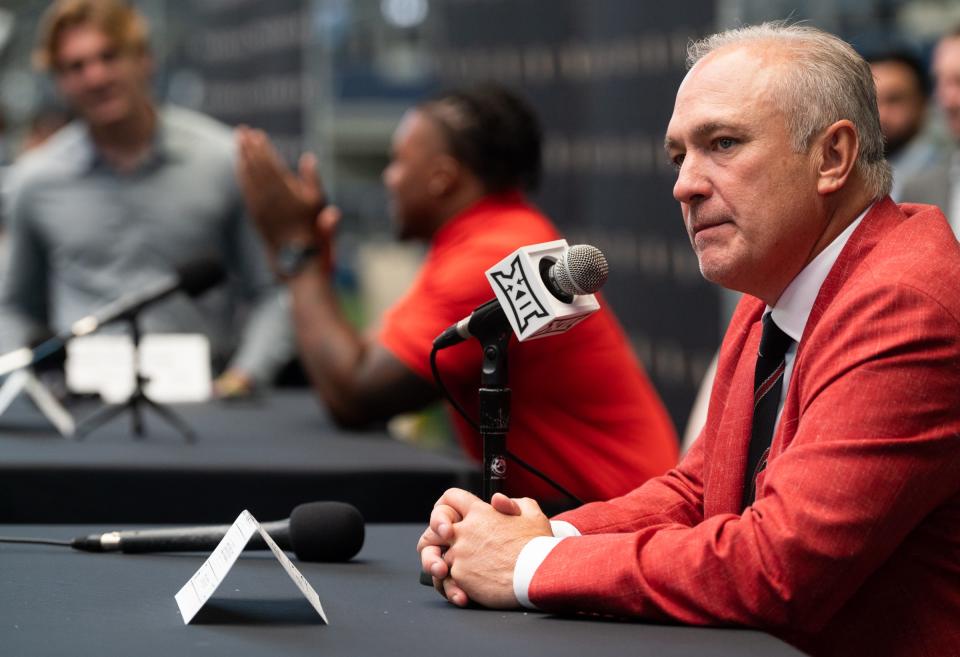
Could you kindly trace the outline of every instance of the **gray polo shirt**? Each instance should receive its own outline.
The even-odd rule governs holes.
[[[144,332],[199,332],[208,335],[215,355],[263,381],[268,380],[293,352],[294,346],[285,293],[272,278],[263,249],[246,215],[234,172],[235,149],[230,128],[208,117],[182,108],[161,108],[154,146],[145,161],[132,172],[117,173],[97,154],[85,124],[74,121],[36,150],[28,153],[9,173],[2,205],[8,236],[9,258],[0,281],[0,347],[5,351],[25,344],[45,326],[58,331],[123,295],[144,289],[183,263],[211,255],[218,258],[228,272],[228,284],[192,300],[180,293],[145,310],[140,321]]]

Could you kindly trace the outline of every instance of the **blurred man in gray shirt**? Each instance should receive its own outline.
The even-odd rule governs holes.
[[[234,175],[234,148],[230,129],[206,116],[180,108],[156,106],[148,90],[152,67],[144,19],[121,0],[59,0],[48,9],[41,26],[35,58],[38,65],[51,73],[58,90],[79,118],[27,156],[11,172],[3,207],[10,240],[10,258],[0,289],[0,340],[4,350],[23,345],[47,329],[59,330],[120,296],[141,289],[172,272],[177,265],[214,254],[229,272],[229,290],[210,293],[194,301],[181,294],[148,308],[141,319],[145,332],[199,332],[208,335],[216,361],[227,367],[214,388],[221,394],[243,393],[259,382],[268,382],[293,351],[285,300],[273,279],[260,243],[245,218],[243,203]],[[237,308],[245,307],[245,321],[238,323]]]

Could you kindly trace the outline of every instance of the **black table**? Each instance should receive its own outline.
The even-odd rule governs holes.
[[[478,468],[462,458],[429,452],[391,439],[381,432],[349,432],[335,429],[308,391],[276,392],[258,402],[201,404],[175,408],[198,435],[198,442],[189,445],[170,426],[147,414],[148,436],[134,439],[128,415],[116,419],[81,440],[67,440],[54,433],[36,411],[16,409],[0,417],[0,522],[41,523],[102,522],[143,523],[230,523],[244,507],[264,521],[286,517],[297,503],[316,500],[341,500],[357,505],[368,521],[417,522],[425,520],[434,501],[448,486],[475,487]]]
[[[296,563],[319,595],[331,624],[325,627],[270,553],[245,553],[191,625],[184,626],[173,597],[207,555],[134,555],[77,553],[66,548],[0,544],[0,645],[5,656],[118,655],[159,656],[190,655],[242,657],[266,655],[507,657],[516,655],[525,657],[688,656],[772,657],[802,654],[769,635],[750,630],[701,628],[556,617],[534,612],[504,612],[454,608],[416,580],[418,562],[414,546],[422,527],[415,525],[368,525],[366,544],[356,560],[343,564]],[[100,527],[40,527],[0,526],[0,534],[67,538],[104,529]]]

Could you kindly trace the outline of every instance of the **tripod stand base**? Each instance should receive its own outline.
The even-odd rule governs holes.
[[[135,438],[141,438],[146,435],[142,414],[142,406],[152,410],[160,417],[179,432],[187,443],[196,443],[196,435],[183,419],[172,410],[152,400],[141,391],[137,391],[124,403],[106,406],[81,422],[76,429],[76,438],[83,438],[97,428],[107,423],[128,409],[132,413],[133,431]]]
[[[76,430],[76,425],[71,414],[36,376],[31,369],[22,369],[11,373],[0,389],[0,416],[5,412],[20,394],[26,394],[33,402],[43,415],[58,431],[64,438],[74,438]]]

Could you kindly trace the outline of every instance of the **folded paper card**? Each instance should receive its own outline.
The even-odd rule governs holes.
[[[204,563],[178,592],[175,598],[185,624],[189,623],[213,594],[225,578],[250,539],[255,533],[259,533],[297,587],[317,612],[325,624],[328,622],[317,593],[255,518],[245,509],[238,517],[217,546]]]

